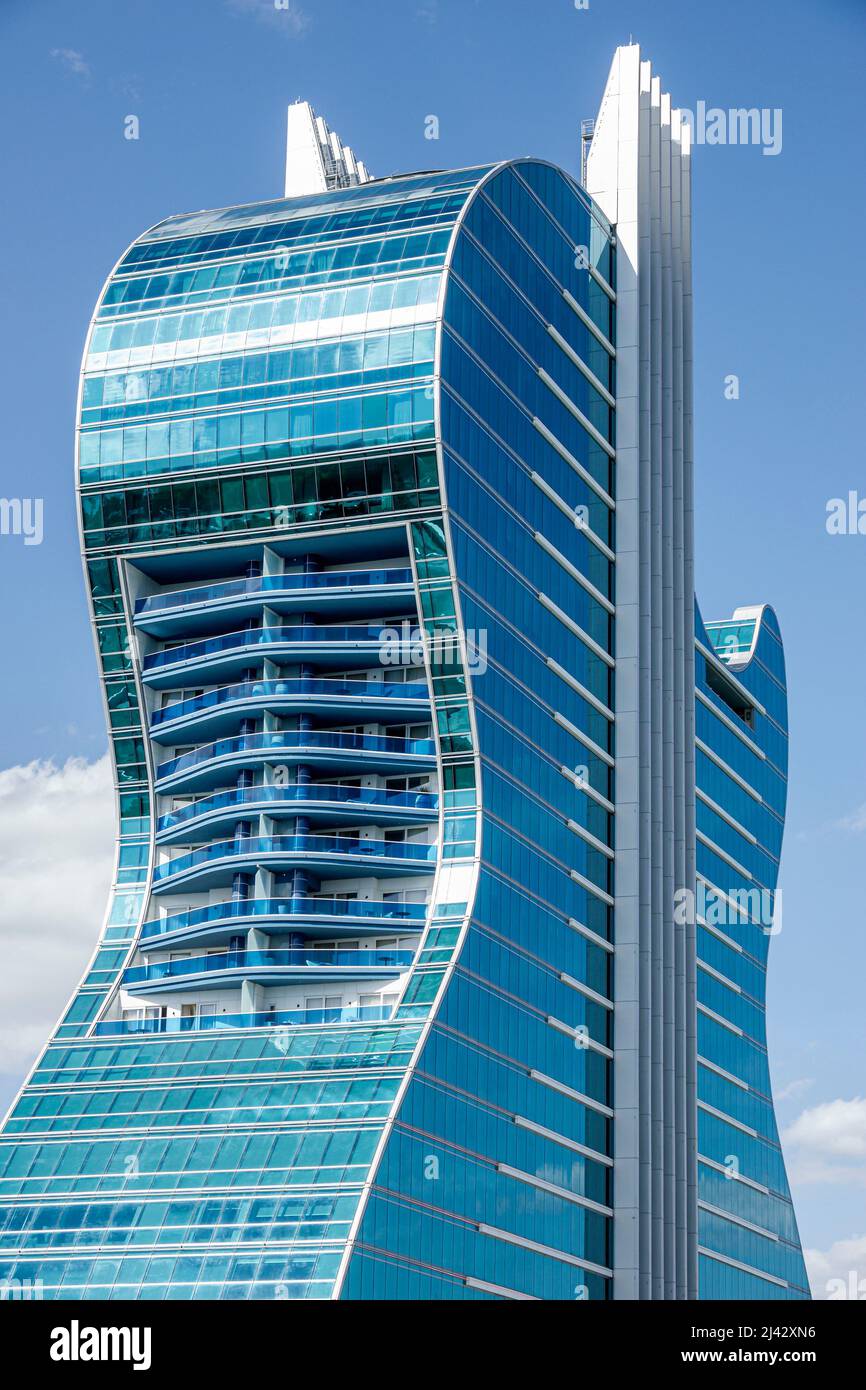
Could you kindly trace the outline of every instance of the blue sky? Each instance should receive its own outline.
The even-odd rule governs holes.
[[[285,106],[298,97],[308,98],[378,174],[536,153],[576,171],[579,120],[595,114],[614,46],[636,37],[678,105],[783,108],[783,148],[774,159],[751,147],[700,147],[695,158],[696,429],[697,581],[705,618],[724,617],[740,604],[771,601],[780,616],[788,660],[791,736],[789,819],[783,861],[784,931],[772,942],[769,1003],[771,1057],[804,1243],[824,1254],[813,1270],[866,1269],[866,949],[859,870],[866,852],[866,746],[862,716],[866,645],[858,637],[866,562],[866,535],[829,536],[824,526],[828,499],[866,490],[863,369],[864,258],[851,250],[866,215],[860,141],[866,10],[862,0],[732,0],[711,7],[688,0],[593,0],[584,12],[565,0],[305,0],[280,13],[271,0],[3,0],[1,8],[4,220],[0,288],[6,316],[0,376],[1,494],[44,499],[44,543],[27,548],[17,537],[0,537],[0,627],[9,653],[0,695],[0,854],[23,786],[35,821],[64,843],[72,833],[42,814],[40,792],[63,792],[78,808],[95,805],[94,779],[55,785],[50,770],[29,779],[9,769],[101,757],[106,743],[80,572],[72,477],[72,432],[80,352],[93,303],[115,260],[144,228],[171,213],[271,197],[281,193]],[[91,918],[88,844],[75,842],[76,891],[59,884],[79,932],[64,953],[47,1019],[71,984],[99,922]],[[27,922],[20,917],[11,928],[18,958],[27,955]],[[140,120],[140,140],[123,139],[124,117]],[[439,117],[439,141],[423,137],[429,114]],[[740,379],[740,399],[724,398],[729,373]]]

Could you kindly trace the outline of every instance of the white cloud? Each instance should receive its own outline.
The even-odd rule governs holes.
[[[0,1073],[21,1075],[47,1038],[77,982],[97,941],[106,906],[114,852],[114,799],[108,754],[95,762],[73,757],[60,768],[52,762],[36,761],[0,771],[0,861],[4,865],[0,901],[0,939],[3,949],[3,969],[0,978]]]
[[[227,8],[237,15],[252,16],[261,22],[275,27],[279,26],[288,34],[299,35],[308,29],[311,22],[309,17],[303,9],[292,0],[226,0]]]
[[[866,1158],[866,1099],[856,1098],[852,1100],[837,1099],[803,1111],[786,1132],[784,1140],[808,1157],[826,1160],[836,1158],[855,1159]]]
[[[81,52],[70,48],[55,48],[50,51],[50,56],[59,61],[69,71],[75,75],[81,77],[86,81],[90,79],[91,69]]]
[[[855,810],[835,823],[833,828],[836,828],[854,833],[859,833],[866,829],[866,803],[863,803]]]
[[[790,1082],[778,1091],[773,1090],[776,1102],[780,1102],[794,1097],[810,1089],[814,1084],[813,1078],[798,1078]]]
[[[855,1098],[850,1100],[838,1099],[823,1103],[803,1111],[784,1133],[783,1138],[790,1180],[793,1188],[818,1187],[849,1188],[852,1194],[866,1187],[866,1099]]]
[[[813,1294],[816,1299],[825,1300],[855,1299],[859,1301],[866,1300],[866,1236],[855,1236],[848,1239],[836,1241],[828,1250],[806,1249],[804,1253]]]

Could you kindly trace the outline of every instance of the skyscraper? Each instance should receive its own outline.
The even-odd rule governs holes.
[[[118,785],[119,838],[114,890],[96,956],[0,1134],[0,1277],[41,1280],[46,1297],[605,1298],[804,1297],[806,1285],[770,1100],[763,1027],[763,981],[784,809],[785,693],[778,627],[768,610],[739,612],[731,623],[695,628],[692,534],[690,201],[688,135],[634,46],[617,51],[587,164],[587,189],[541,159],[375,180],[307,106],[289,118],[303,168],[287,174],[288,199],[167,218],[133,244],[108,280],[90,329],[82,373],[77,456],[82,542]]]

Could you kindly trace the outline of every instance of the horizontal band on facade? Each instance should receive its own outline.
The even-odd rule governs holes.
[[[613,497],[576,458],[568,449],[538,417],[532,417],[532,423],[535,428],[572,468],[613,512],[616,508],[616,504]]]
[[[600,1006],[612,1012],[614,1008],[612,1000],[571,976],[566,972],[559,972],[559,979],[565,984]]]
[[[615,1053],[608,1047],[592,1038],[587,1029],[577,1028],[568,1024],[552,1015],[547,1015],[544,1020],[548,1026],[561,1033],[575,1040],[580,1039],[587,1049],[594,1051],[612,1061]]]
[[[610,754],[565,716],[558,711],[554,711],[551,716],[557,724],[564,729],[586,748],[596,756],[610,768],[615,767],[615,760]]]
[[[739,1182],[756,1190],[767,1196],[771,1195],[770,1189],[757,1181],[731,1169],[718,1161],[698,1153],[697,1157],[699,1162],[726,1176],[729,1180]]]
[[[613,1217],[613,1209],[585,1197],[559,1185],[537,1177],[503,1162],[497,1162],[495,1166],[499,1173],[560,1198],[607,1217]]]
[[[766,754],[742,728],[713,702],[700,688],[695,689],[696,698],[707,708],[732,732],[739,738],[750,751],[762,761],[766,761]]]
[[[615,716],[612,710],[599,699],[554,659],[548,656],[544,658],[547,666],[552,671],[586,701],[590,704],[612,724],[615,720]]]
[[[612,460],[616,458],[616,451],[612,445],[544,368],[538,366],[537,371],[540,378],[548,388],[574,417],[592,438]]]
[[[535,531],[533,535],[534,539],[559,566],[582,586],[589,595],[612,617],[615,613],[615,607],[595,585],[585,577],[579,569],[575,566],[539,531]]]
[[[575,869],[570,869],[570,877],[581,886],[611,907],[615,907],[615,899]]]
[[[608,1267],[599,1265],[555,1248],[542,1244],[508,1231],[482,1223],[477,1226],[479,1233],[560,1261],[606,1278],[613,1277],[613,1271]]]
[[[698,1207],[708,1213],[731,1222],[774,1242],[778,1243],[780,1238],[777,1234],[751,1222],[730,1212],[699,1199]]]
[[[726,862],[739,874],[750,882],[754,882],[754,877],[750,871],[708,836],[700,830],[696,830],[696,839],[712,852]]]
[[[743,947],[723,932],[715,924],[711,923],[699,914],[696,914],[696,924],[710,933],[726,946],[734,950],[741,955],[745,954]]]
[[[729,813],[698,787],[696,787],[696,796],[709,808],[752,845],[758,845],[758,838],[749,831]]]
[[[496,1297],[514,1301],[541,1301],[537,1296],[526,1293],[478,1279],[473,1276],[465,1276],[463,1282],[465,1287],[474,1289],[480,1292],[488,1293]]]
[[[615,398],[565,338],[553,324],[547,324],[547,330],[550,336],[613,410],[617,407]]]
[[[576,821],[569,819],[565,822],[568,829],[579,836],[587,843],[610,860],[614,861],[615,853],[613,849],[588,831]]]
[[[698,957],[697,963],[697,968],[702,970],[730,989],[738,995],[743,993],[742,988],[719,971]]]
[[[603,290],[612,303],[616,303],[617,293],[597,268],[593,264],[589,263],[587,268],[592,278]]]
[[[611,563],[616,563],[616,555],[610,548],[587,523],[581,523],[575,509],[571,507],[541,475],[531,470],[529,474],[530,479],[567,518],[580,531],[598,548]]]
[[[606,798],[589,784],[586,779],[564,766],[560,766],[560,773],[573,783],[576,788],[583,791],[597,802],[611,815],[615,815],[615,806]]]
[[[572,869],[560,858],[551,851],[522,831],[507,823],[503,818],[489,810],[487,816],[515,840],[525,845],[555,867],[557,871],[568,874],[572,879],[577,871]],[[596,896],[603,899],[607,896],[603,890],[591,880],[581,876],[582,885]],[[545,802],[530,792],[529,794],[545,808],[556,814]],[[566,822],[559,822],[573,831],[575,827]]]
[[[746,1036],[743,1030],[721,1015],[706,1006],[702,1002],[698,1001],[696,1006],[698,1011],[725,1028],[739,1037]]]
[[[244,1256],[260,1254],[290,1254],[294,1252],[317,1254],[322,1253],[339,1254],[345,1246],[345,1236],[316,1237],[307,1236],[275,1240],[264,1238],[257,1240],[243,1240]],[[179,1241],[135,1242],[136,1255],[162,1255],[167,1258],[190,1255],[190,1244]],[[118,1245],[102,1241],[86,1245],[87,1258],[102,1257],[117,1260]],[[25,1246],[6,1247],[3,1256],[27,1263],[45,1259],[44,1250],[36,1254]],[[238,1255],[238,1239],[226,1239],[207,1243],[208,1255]],[[72,1247],[70,1252],[56,1245],[53,1249],[53,1260],[63,1261],[67,1258],[83,1260],[82,1247]],[[139,1289],[139,1281],[132,1278],[127,1286],[132,1290]],[[60,1287],[43,1282],[43,1289]],[[206,1190],[202,1190],[197,1196],[206,1196]],[[190,1288],[199,1281],[192,1279]],[[130,1293],[130,1301],[135,1301],[134,1295]],[[349,1195],[344,1191],[336,1195]],[[136,1203],[141,1199],[136,1193]]]
[[[601,936],[574,918],[569,918],[567,924],[571,929],[583,935],[591,942],[612,955],[615,950],[614,943]]]
[[[699,1066],[702,1065],[721,1077],[725,1080],[746,1092],[750,1092],[751,1088],[748,1083],[721,1067],[717,1064],[698,1053],[697,1060]]]
[[[696,747],[710,759],[715,765],[735,782],[758,804],[763,805],[763,797],[713,749],[699,738],[695,738]]]
[[[608,1118],[614,1118],[614,1110],[610,1107],[563,1083],[533,1068],[529,1068],[528,1073],[531,1078],[547,1087],[563,1094],[583,1105],[598,1112]]]
[[[719,1109],[698,1098],[697,1105],[699,1109],[707,1113],[756,1139],[762,1138],[758,1131]]]
[[[563,288],[562,294],[565,301],[608,352],[611,357],[615,359],[617,351],[615,346],[607,336],[595,323],[591,317],[568,290]]]
[[[766,1282],[786,1289],[790,1287],[787,1281],[757,1269],[733,1258],[726,1256],[702,1246],[698,1246],[698,1254],[740,1270]]]
[[[539,602],[549,611],[611,669],[615,668],[616,663],[614,658],[558,605],[541,591],[536,591],[536,596]]]
[[[513,1115],[514,1124],[552,1142],[556,1143],[592,1161],[597,1162],[607,1167],[613,1167],[614,1161],[612,1157],[594,1150],[579,1142],[557,1132],[540,1125],[520,1115]]]

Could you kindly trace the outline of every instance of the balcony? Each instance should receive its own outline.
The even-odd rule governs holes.
[[[390,791],[386,789],[309,783],[284,786],[257,786],[240,788],[202,799],[162,816],[157,822],[157,843],[190,842],[207,839],[225,827],[232,829],[239,818],[264,813],[276,820],[304,815],[313,823],[356,823],[365,820],[378,824],[390,822],[401,825],[415,825],[433,822],[438,816],[438,795],[422,791]]]
[[[122,985],[131,992],[138,994],[194,989],[215,989],[236,985],[244,980],[272,986],[305,983],[370,979],[376,981],[397,977],[409,968],[414,957],[413,950],[321,950],[301,948],[288,950],[258,951],[240,950],[217,954],[154,962],[129,968],[123,972]]]
[[[384,1021],[391,1017],[392,1009],[389,1005],[375,1006],[346,1006],[334,1009],[274,1011],[181,1017],[166,1017],[120,1020],[107,1020],[97,1023],[93,1031],[96,1037],[134,1035],[170,1035],[226,1029],[251,1028],[285,1028],[334,1024],[352,1024]]]
[[[175,743],[186,738],[215,739],[236,732],[241,718],[258,718],[265,712],[287,715],[305,712],[320,716],[372,721],[429,718],[430,706],[427,681],[397,682],[359,679],[340,680],[299,677],[286,679],[246,681],[220,688],[190,699],[176,701],[153,713],[150,731],[154,743]]]
[[[302,763],[315,769],[338,769],[345,774],[373,772],[386,774],[432,772],[436,765],[434,740],[410,740],[392,737],[316,730],[311,731],[285,730],[236,737],[201,746],[176,758],[164,762],[157,768],[156,789],[162,796],[169,792],[220,787],[233,771],[265,764],[295,766]]]
[[[145,656],[141,677],[150,688],[165,689],[213,683],[224,678],[230,679],[265,659],[284,662],[310,662],[319,667],[337,669],[348,666],[375,668],[381,666],[385,642],[394,629],[378,624],[328,626],[311,624],[244,629],[204,640],[171,647]]]
[[[228,616],[242,620],[260,615],[264,605],[283,615],[293,611],[324,612],[338,610],[359,617],[399,611],[404,605],[408,614],[416,610],[411,568],[403,567],[366,571],[301,573],[247,578],[154,595],[138,600],[135,607],[135,627],[149,635],[162,638],[211,630]]]
[[[418,844],[349,837],[298,834],[285,836],[240,838],[211,845],[157,866],[153,875],[152,887],[155,894],[179,891],[179,887],[193,886],[197,891],[229,885],[234,874],[244,869],[254,870],[258,865],[278,872],[301,867],[311,869],[322,877],[345,877],[402,875],[434,871],[438,853],[436,844]]]
[[[360,934],[388,932],[404,935],[423,930],[428,909],[426,904],[367,899],[299,898],[261,898],[227,901],[145,922],[142,927],[141,938],[143,949],[205,941],[220,944],[253,927],[272,935],[300,932],[311,937],[356,937]]]

